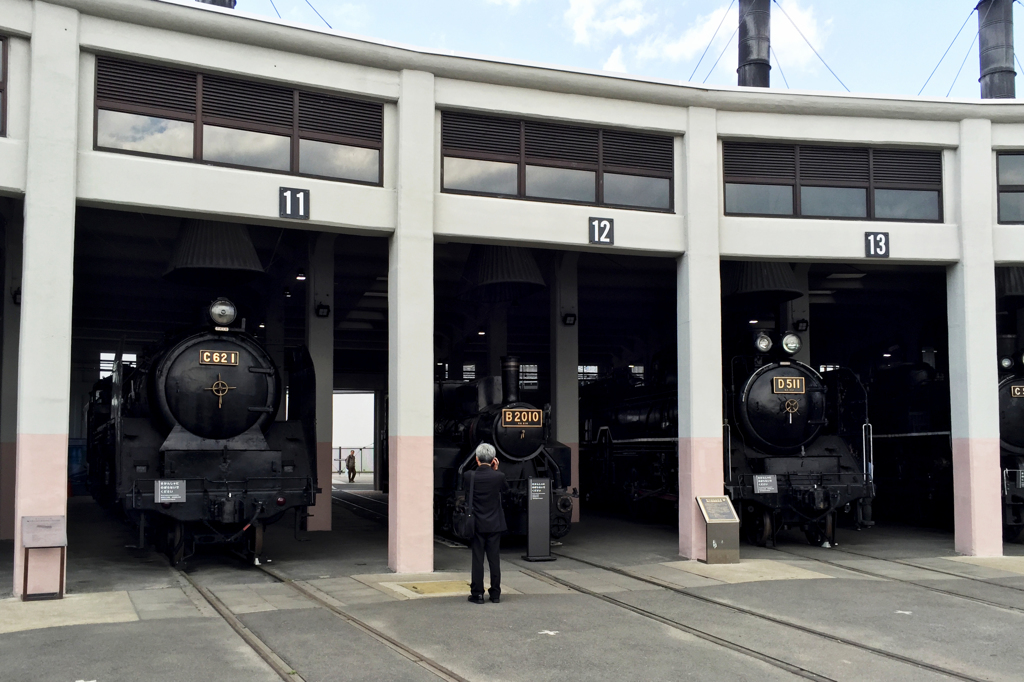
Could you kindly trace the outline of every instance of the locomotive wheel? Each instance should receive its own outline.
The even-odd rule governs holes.
[[[165,550],[172,567],[178,565],[183,559],[185,544],[184,524],[180,521],[172,521],[168,524]]]
[[[552,516],[551,521],[550,535],[554,539],[559,539],[565,536],[570,531],[570,524],[567,518],[559,516]]]
[[[765,547],[772,536],[772,517],[768,510],[762,510],[760,514],[754,509],[750,509],[745,516],[745,535],[748,543],[756,546]]]
[[[257,521],[246,534],[245,557],[246,562],[254,565],[263,552],[264,536],[265,525]]]
[[[1024,526],[1003,526],[1003,538],[1004,542],[1018,542],[1021,538],[1022,534],[1024,534]]]

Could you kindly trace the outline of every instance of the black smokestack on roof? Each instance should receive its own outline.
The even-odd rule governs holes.
[[[1015,78],[1013,28],[1013,0],[982,0],[977,6],[979,21],[979,40],[981,97],[985,99],[1004,98],[1015,98]]]
[[[236,5],[236,0],[196,0],[201,3],[213,5],[227,8],[234,9]]]
[[[739,0],[739,38],[738,85],[742,86],[766,88],[770,86],[770,0]]]

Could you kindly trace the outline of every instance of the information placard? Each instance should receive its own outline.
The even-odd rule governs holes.
[[[773,474],[755,474],[753,477],[754,494],[765,494],[778,493],[777,475]]]
[[[186,501],[186,484],[185,480],[159,479],[155,481],[154,494],[154,501],[157,503],[180,503]]]
[[[739,519],[733,507],[729,498],[725,496],[717,496],[715,497],[698,497],[696,498],[706,523],[738,523]]]
[[[25,549],[67,547],[66,516],[24,516],[22,520],[22,544]]]

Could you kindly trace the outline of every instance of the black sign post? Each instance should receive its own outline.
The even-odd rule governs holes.
[[[530,477],[528,481],[527,522],[527,554],[522,557],[528,561],[554,561],[555,557],[551,556],[550,549],[550,502],[551,496],[550,479]]]

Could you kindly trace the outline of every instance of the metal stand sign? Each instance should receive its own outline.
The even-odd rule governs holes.
[[[527,554],[522,557],[528,561],[555,561],[550,552],[550,479],[544,478],[529,478],[528,482],[527,525]]]
[[[22,544],[24,551],[22,601],[64,598],[64,591],[67,537],[66,528],[66,516],[24,516],[22,520]],[[60,573],[58,579],[58,591],[50,593],[28,593],[28,583],[30,550],[37,549],[57,549],[60,548]]]
[[[740,521],[728,497],[697,497],[696,499],[706,523],[706,564],[739,563],[739,531]]]

